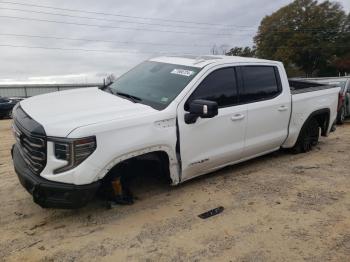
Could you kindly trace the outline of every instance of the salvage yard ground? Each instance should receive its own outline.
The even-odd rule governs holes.
[[[297,155],[279,152],[235,166],[227,168],[176,187],[171,187],[160,183],[143,181],[134,193],[138,198],[133,206],[121,206],[108,210],[97,199],[81,210],[61,210],[43,209],[33,203],[31,197],[21,186],[13,170],[10,155],[10,148],[13,142],[9,120],[1,120],[0,128],[0,261],[181,261],[252,261],[350,261],[350,124],[345,124],[327,138],[322,138],[318,147],[310,153]],[[204,220],[198,218],[198,214],[219,206],[226,208],[221,214]]]

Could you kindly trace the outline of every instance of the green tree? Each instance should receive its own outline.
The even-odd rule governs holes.
[[[339,46],[337,52],[334,56],[333,60],[332,61],[332,66],[337,69],[336,70],[342,74],[349,73],[350,73],[350,21],[350,13],[349,13],[345,22],[344,23],[342,30],[343,33],[340,36],[340,41],[338,41],[342,43],[342,46]]]
[[[235,48],[231,48],[226,54],[226,55],[230,56],[234,56],[251,57],[255,57],[256,53],[256,51],[254,47],[253,48],[249,47],[233,47]]]
[[[257,56],[268,59],[279,60],[285,63],[288,72],[294,74],[300,70],[308,76],[316,74],[333,64],[334,65],[340,51],[340,45],[344,53],[349,42],[346,43],[343,36],[349,33],[346,24],[347,16],[342,7],[339,3],[327,1],[320,3],[313,0],[295,0],[295,1],[263,19],[259,27],[257,35],[253,38],[257,49]]]

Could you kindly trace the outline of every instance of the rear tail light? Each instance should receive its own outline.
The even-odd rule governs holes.
[[[345,96],[344,95],[339,93],[338,104],[338,111],[343,105],[345,100]]]

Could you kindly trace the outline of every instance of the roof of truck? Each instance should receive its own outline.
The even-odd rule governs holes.
[[[165,63],[182,65],[187,66],[202,68],[210,64],[221,65],[219,64],[232,63],[279,63],[276,61],[259,59],[255,58],[251,58],[235,56],[214,55],[196,56],[192,56],[186,55],[188,56],[166,56],[158,57],[150,59],[150,61],[161,62]]]

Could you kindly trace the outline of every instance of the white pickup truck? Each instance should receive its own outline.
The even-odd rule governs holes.
[[[274,61],[238,57],[218,56],[186,57],[158,57],[142,63],[124,74],[105,90],[91,88],[51,93],[30,98],[20,102],[13,110],[13,131],[17,141],[12,150],[14,166],[21,183],[33,196],[34,201],[42,207],[69,208],[81,207],[93,198],[98,189],[116,173],[111,171],[126,163],[137,165],[137,161],[147,158],[157,159],[173,185],[233,164],[253,158],[284,148],[292,148],[297,152],[308,152],[318,141],[320,134],[325,137],[329,134],[336,119],[339,88],[298,81],[289,82],[282,63]],[[128,175],[124,168],[124,176]]]

